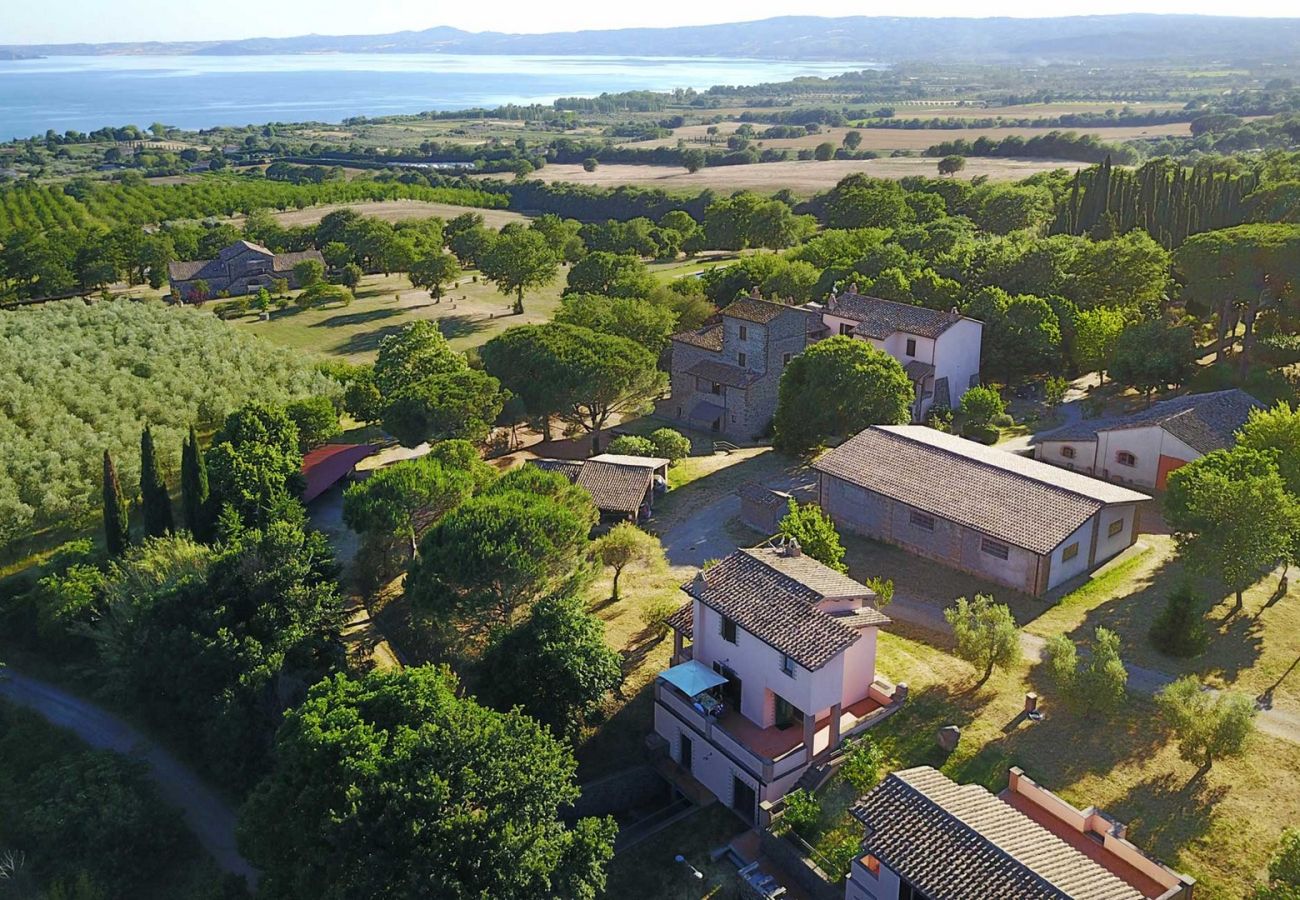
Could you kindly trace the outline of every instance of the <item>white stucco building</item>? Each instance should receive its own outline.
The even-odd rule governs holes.
[[[682,587],[691,598],[669,621],[675,633],[673,665],[656,679],[654,723],[673,762],[744,818],[754,821],[760,801],[777,799],[793,787],[808,768],[836,751],[845,737],[869,727],[874,713],[894,701],[895,687],[875,677],[877,629],[890,621],[870,604],[875,596],[869,588],[789,548],[769,546],[733,552]]]
[[[1147,495],[930,428],[911,426],[872,426],[816,460],[819,505],[841,528],[898,545],[908,551],[1037,596],[1091,569],[1130,546],[1139,534],[1138,505],[1150,499]]]
[[[921,421],[933,405],[956,409],[966,391],[979,383],[983,323],[977,320],[965,317],[953,310],[949,312],[861,295],[855,288],[841,295],[831,294],[824,305],[808,304],[821,310],[823,323],[830,335],[848,335],[864,340],[898,360],[913,383],[916,392],[912,408],[912,421]]]
[[[1114,481],[1152,489],[1163,489],[1169,472],[1215,450],[1233,447],[1236,433],[1246,422],[1251,411],[1263,406],[1240,388],[1216,392],[1187,395],[1153,404],[1148,408],[1125,415],[1083,420],[1034,437],[1035,457],[1044,462]]]

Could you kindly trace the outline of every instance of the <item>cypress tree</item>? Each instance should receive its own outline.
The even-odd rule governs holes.
[[[211,540],[211,505],[205,460],[200,450],[195,429],[191,426],[188,437],[183,444],[181,469],[182,508],[186,526],[196,540],[205,542]]]
[[[121,556],[130,544],[129,525],[129,511],[122,492],[117,472],[109,452],[106,448],[103,455],[103,512],[106,546],[110,555],[114,557]]]
[[[141,434],[141,492],[145,533],[149,536],[163,536],[174,530],[174,521],[169,493],[160,473],[154,443],[150,428],[146,426]]]

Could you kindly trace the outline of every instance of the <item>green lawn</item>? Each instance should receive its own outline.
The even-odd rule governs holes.
[[[726,845],[747,828],[734,814],[718,803],[697,812],[644,842],[616,856],[609,866],[606,897],[633,900],[740,900],[740,883],[735,866],[725,860],[716,862],[710,860],[710,852]],[[704,875],[703,879],[696,879],[685,866],[675,861],[677,854],[683,855],[688,863]]]

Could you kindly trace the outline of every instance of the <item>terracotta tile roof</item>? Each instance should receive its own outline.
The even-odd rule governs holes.
[[[652,485],[654,468],[640,464],[631,465],[594,458],[584,460],[535,459],[528,462],[543,469],[560,472],[579,486],[587,490],[597,508],[605,512],[634,513],[638,511]]]
[[[922,426],[872,426],[821,457],[813,466],[820,472],[1038,554],[1049,553],[1105,505],[1148,501],[1147,495]]]
[[[741,550],[745,553],[812,590],[822,598],[874,598],[875,594],[870,588],[806,555],[792,556],[776,546],[771,545]]]
[[[692,600],[688,600],[671,615],[666,620],[667,625],[672,629],[681,633],[684,638],[693,640],[693,608],[694,604]]]
[[[723,346],[724,329],[721,323],[715,323],[696,330],[682,332],[672,335],[671,340],[714,351],[721,351]]]
[[[936,338],[963,318],[959,313],[933,310],[925,307],[848,292],[838,296],[826,306],[826,311],[835,316],[858,322],[855,332],[881,341],[897,331],[929,338]]]
[[[857,803],[851,812],[867,829],[863,848],[928,896],[950,900],[1141,900],[1145,895],[979,785],[959,785],[931,767],[920,767],[893,773]]]
[[[713,360],[701,360],[686,370],[686,374],[708,381],[726,385],[744,388],[753,384],[760,380],[761,376],[738,366]]]
[[[759,324],[766,324],[786,313],[799,309],[783,303],[749,297],[741,297],[722,309],[720,315],[724,317],[736,318]]]
[[[242,253],[249,251],[262,255],[274,255],[270,249],[261,245],[245,240],[239,240],[219,251],[219,259],[229,259]]]
[[[686,593],[735,622],[738,626],[811,671],[820,669],[859,639],[861,632],[816,608],[815,604],[824,598],[817,591],[767,564],[762,558],[743,551],[735,551],[682,587]]]
[[[1234,446],[1236,432],[1245,424],[1252,409],[1262,409],[1263,405],[1246,392],[1236,388],[1222,391],[1189,395],[1158,402],[1146,409],[1122,415],[1086,420],[1035,436],[1034,442],[1073,440],[1096,441],[1099,432],[1121,430],[1152,426],[1159,426],[1202,454]]]

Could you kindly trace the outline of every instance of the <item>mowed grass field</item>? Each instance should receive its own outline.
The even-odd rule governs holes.
[[[337,358],[356,363],[373,361],[382,340],[420,318],[436,321],[455,349],[464,350],[480,345],[510,326],[548,321],[555,315],[567,277],[567,267],[562,267],[555,280],[545,287],[525,294],[523,315],[512,314],[513,297],[502,295],[495,286],[471,270],[462,275],[458,287],[449,287],[440,304],[433,301],[426,290],[412,287],[405,274],[365,276],[357,289],[355,302],[348,306],[333,305],[303,311],[295,307],[273,312],[267,321],[254,314],[230,320],[231,325],[276,343],[321,356]],[[724,254],[651,265],[650,270],[666,281],[730,263],[735,257]]]
[[[370,202],[327,204],[275,213],[275,217],[280,224],[287,226],[315,225],[331,212],[344,208],[350,208],[365,216],[392,222],[433,217],[449,220],[467,212],[476,213],[482,216],[487,227],[496,229],[513,222],[527,222],[529,217],[503,209],[485,209],[448,204],[409,200],[391,200]]]
[[[829,189],[847,175],[862,172],[873,177],[899,179],[910,176],[937,176],[937,159],[901,156],[897,158],[865,160],[795,161],[704,168],[693,174],[680,167],[636,165],[600,165],[595,172],[586,173],[580,165],[549,165],[529,176],[553,182],[568,182],[606,187],[637,185],[657,187],[665,190],[695,193],[707,188],[717,191],[754,190],[770,193],[787,188],[798,194],[808,195]],[[956,177],[968,179],[984,174],[992,181],[1015,181],[1043,171],[1082,168],[1085,164],[1073,161],[1030,159],[968,158],[965,169]]]

